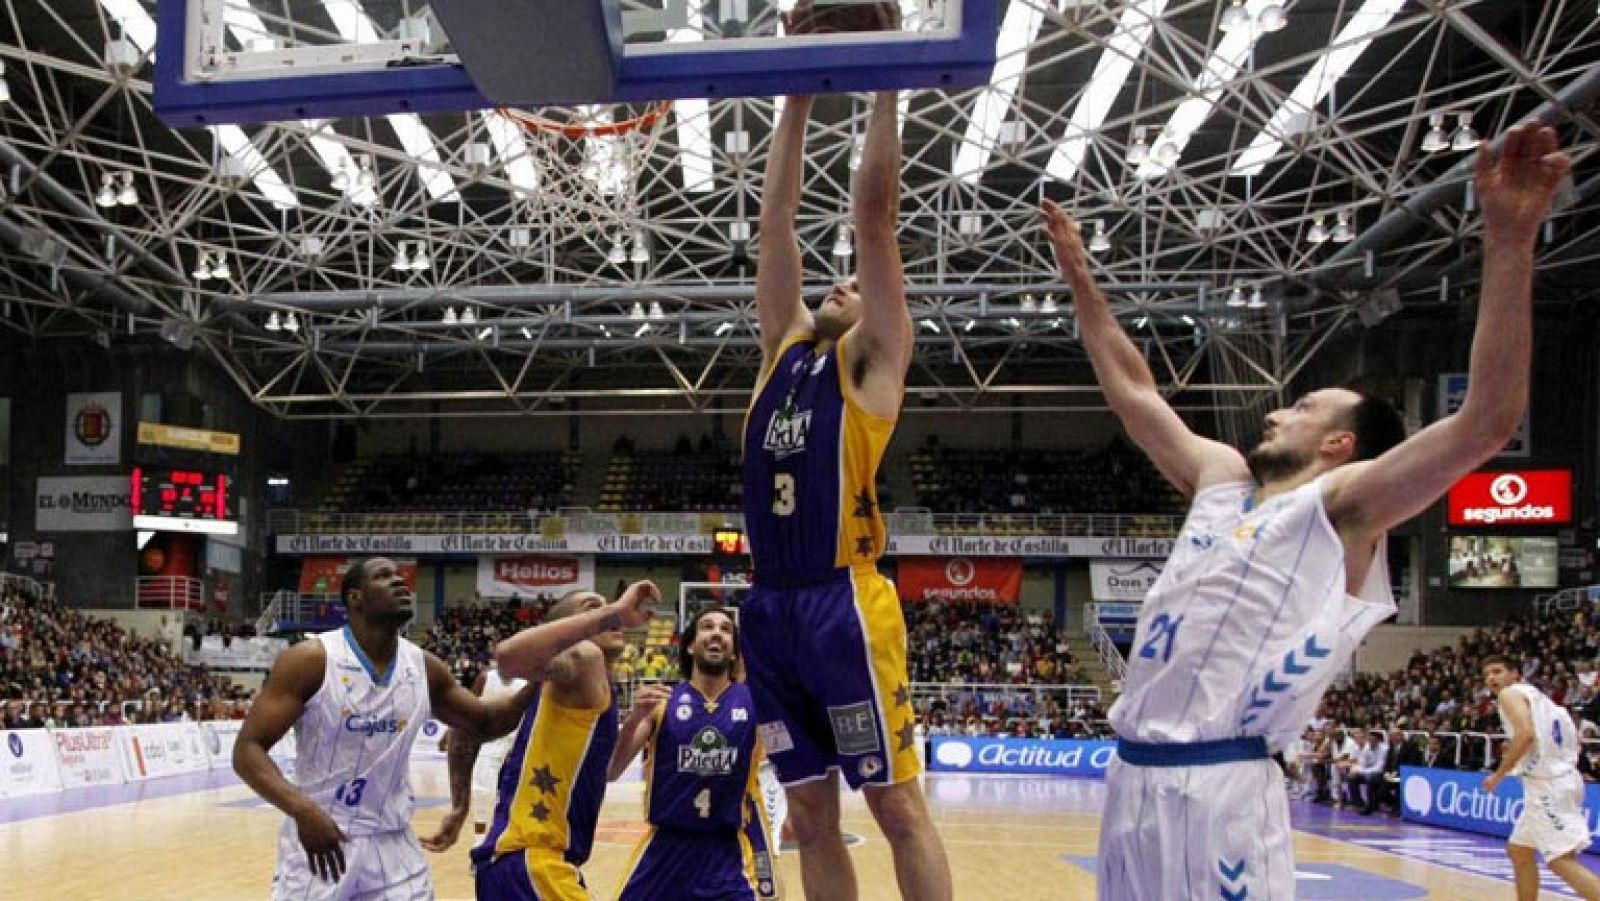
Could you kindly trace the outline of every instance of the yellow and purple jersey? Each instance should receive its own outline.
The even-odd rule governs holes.
[[[803,336],[783,343],[758,384],[746,419],[744,439],[744,490],[745,524],[757,583],[777,587],[812,584],[840,570],[871,565],[885,552],[886,532],[878,507],[875,476],[896,422],[870,413],[859,405],[851,379],[852,360],[848,335],[819,356],[814,338]]]

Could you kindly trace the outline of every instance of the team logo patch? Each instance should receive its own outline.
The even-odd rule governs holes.
[[[866,779],[871,779],[880,773],[883,769],[883,763],[881,759],[875,755],[869,755],[861,760],[859,764],[859,771],[862,777]]]
[[[882,750],[879,735],[879,726],[873,706],[869,700],[855,704],[827,708],[838,753],[844,756],[854,756],[877,753]]]
[[[785,752],[794,749],[794,744],[785,723],[781,720],[759,724],[757,728],[759,738],[768,753],[773,754]]]
[[[685,705],[676,708],[675,715],[679,721],[688,721],[692,716],[692,707]]]
[[[748,712],[745,708],[739,707],[734,707],[731,712],[732,722],[748,722]]]
[[[727,739],[717,728],[708,725],[695,734],[691,744],[678,747],[678,769],[680,773],[702,776],[727,775],[731,773],[738,757],[738,748],[729,747]]]
[[[812,415],[811,410],[799,411],[791,401],[773,413],[768,425],[763,443],[763,449],[774,454],[776,458],[780,460],[805,451]]]

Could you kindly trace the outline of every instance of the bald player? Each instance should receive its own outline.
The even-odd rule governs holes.
[[[1502,450],[1527,410],[1531,352],[1531,286],[1536,234],[1571,163],[1545,126],[1520,126],[1506,136],[1502,152],[1480,148],[1475,183],[1484,225],[1484,268],[1467,395],[1460,409],[1407,439],[1399,413],[1382,400],[1340,387],[1315,391],[1266,416],[1263,439],[1248,455],[1194,433],[1165,401],[1141,353],[1128,339],[1094,281],[1077,225],[1053,203],[1044,206],[1047,231],[1074,297],[1082,338],[1108,402],[1136,443],[1193,503],[1170,559],[1143,604],[1123,692],[1108,716],[1119,737],[1118,759],[1110,768],[1099,850],[1099,897],[1107,899],[1294,897],[1294,860],[1282,772],[1269,757],[1296,737],[1367,632],[1395,612],[1383,553],[1387,530],[1425,510],[1459,478]]]

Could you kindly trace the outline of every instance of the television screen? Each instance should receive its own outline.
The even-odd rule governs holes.
[[[1554,536],[1497,536],[1453,535],[1450,544],[1448,582],[1452,588],[1553,588],[1558,586],[1558,542]]]

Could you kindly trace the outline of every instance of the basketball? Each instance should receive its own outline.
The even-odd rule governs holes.
[[[900,25],[900,11],[896,2],[815,2],[811,0],[800,0],[788,18],[790,32],[798,34],[824,34],[897,30]]]

